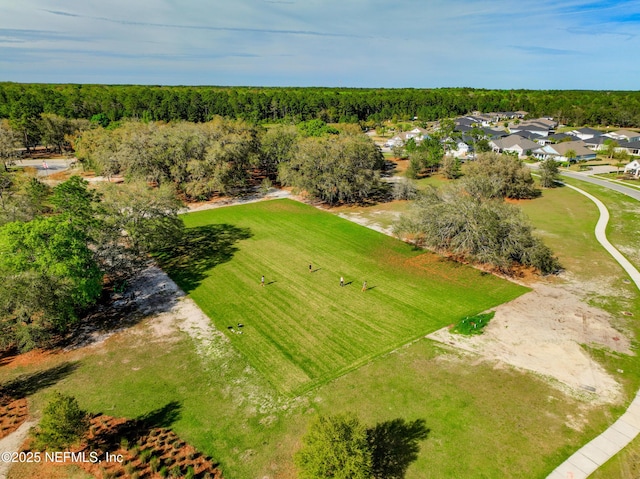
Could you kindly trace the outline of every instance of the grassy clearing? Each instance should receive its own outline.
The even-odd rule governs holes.
[[[448,352],[430,341],[422,339],[388,354],[313,391],[295,399],[286,398],[279,394],[227,343],[227,351],[216,350],[199,356],[191,339],[183,336],[172,341],[156,336],[153,329],[141,324],[97,347],[50,358],[48,363],[0,369],[0,380],[68,361],[77,365],[71,374],[61,379],[53,388],[76,396],[81,406],[91,411],[134,418],[177,404],[171,427],[180,437],[220,462],[226,479],[239,479],[263,477],[294,479],[292,456],[311,416],[318,413],[356,412],[366,425],[399,418],[410,420],[424,418],[431,431],[417,460],[409,469],[407,479],[442,478],[493,478],[516,477],[522,471],[527,471],[527,477],[545,477],[568,451],[579,446],[586,436],[593,436],[610,418],[602,411],[583,412],[587,424],[582,432],[567,426],[581,413],[580,401],[563,395],[540,379],[524,373],[477,362],[475,357]],[[42,390],[31,397],[34,412],[45,404],[46,391]]]
[[[515,202],[525,213],[536,227],[538,233],[549,247],[556,253],[565,269],[583,280],[594,280],[602,277],[614,276],[622,274],[622,270],[606,251],[596,241],[593,232],[599,216],[597,208],[589,199],[568,188],[545,189],[542,196],[534,200],[525,200]]]
[[[473,315],[523,294],[526,288],[413,248],[402,242],[303,204],[285,199],[188,214],[183,219],[201,238],[203,229],[214,227],[216,233],[239,238],[224,254],[217,253],[211,269],[192,272],[192,259],[207,262],[200,252],[196,255],[187,248],[180,248],[160,257],[168,272],[191,296],[220,329],[226,331],[232,342],[273,385],[284,393],[296,395],[358,367],[379,355],[467,316]],[[345,278],[345,287],[339,287],[340,276]],[[368,287],[363,293],[361,287],[366,280]],[[259,283],[264,274],[265,286]]]
[[[309,419],[314,413],[356,412],[367,425],[400,417],[409,420],[424,418],[431,431],[415,463],[409,469],[407,479],[442,478],[500,478],[525,476],[542,479],[570,454],[600,432],[620,412],[620,408],[585,410],[582,402],[559,392],[540,378],[497,365],[477,361],[476,357],[448,351],[423,338],[379,357],[365,365],[294,399],[280,393],[227,342],[217,342],[210,350],[197,352],[199,345],[186,336],[158,337],[152,328],[142,324],[113,337],[100,346],[48,358],[44,361],[18,367],[0,366],[0,379],[3,383],[23,373],[44,370],[68,361],[75,367],[65,369],[52,387],[76,396],[81,406],[91,411],[134,418],[162,408],[175,400],[180,406],[172,428],[193,445],[220,462],[226,479],[263,478],[294,479],[292,457]],[[620,282],[624,275],[592,239],[597,212],[587,199],[568,189],[546,190],[542,198],[521,203],[543,235],[578,279],[616,287],[616,297],[637,314],[632,318],[619,318],[631,325],[640,315],[640,302],[634,289]],[[247,233],[239,223],[235,229],[200,230],[217,232],[198,252],[200,260],[192,271],[194,289],[207,279],[205,272],[234,264],[248,239],[257,240],[256,228],[250,226],[253,237],[241,240]],[[619,196],[604,199],[612,213],[611,239],[618,247],[633,247],[637,237],[637,222],[629,221],[634,205]],[[639,359],[597,350],[590,353],[628,385],[630,394],[640,375]],[[47,389],[39,389],[29,397],[33,412],[42,407]],[[226,252],[211,258],[206,245],[221,245]],[[339,292],[338,277],[330,275],[331,290]],[[309,275],[304,258],[300,281],[322,272]],[[623,477],[614,466],[611,473],[593,477]],[[258,288],[259,276],[251,279],[252,287]],[[627,466],[634,456],[620,459]],[[619,311],[612,302],[606,307]],[[277,264],[290,261],[279,257]],[[241,335],[230,335],[232,341]]]

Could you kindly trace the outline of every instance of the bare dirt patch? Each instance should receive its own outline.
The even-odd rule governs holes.
[[[582,397],[589,397],[593,402],[616,403],[622,400],[622,388],[616,380],[591,358],[581,345],[589,345],[631,355],[629,340],[620,332],[611,326],[611,316],[602,310],[586,305],[581,298],[565,285],[551,285],[539,283],[534,290],[510,302],[495,308],[496,314],[482,335],[470,337],[453,334],[446,328],[429,335],[431,339],[480,355],[484,359],[504,363],[554,379],[553,384]]]

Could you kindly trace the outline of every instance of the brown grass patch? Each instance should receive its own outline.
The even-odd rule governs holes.
[[[27,367],[33,365],[43,364],[59,354],[56,351],[39,349],[35,349],[24,353],[12,352],[0,357],[0,366],[11,369],[21,367]]]
[[[26,398],[15,399],[8,396],[2,396],[0,399],[0,440],[15,431],[18,427],[24,423],[28,416],[28,408]]]
[[[215,462],[184,441],[170,429],[159,427],[150,428],[141,420],[132,420],[96,414],[91,420],[89,434],[82,444],[71,449],[75,453],[84,453],[85,462],[71,462],[55,465],[55,476],[51,464],[43,462],[31,468],[28,477],[42,478],[47,477],[65,477],[57,474],[65,467],[75,466],[98,478],[109,477],[120,477],[129,478],[136,474],[139,478],[152,479],[161,479],[160,469],[165,467],[169,478],[180,470],[178,477],[185,477],[191,468],[195,478],[223,479],[222,473]],[[91,462],[91,452],[97,452],[100,462]],[[121,462],[114,460],[106,461],[106,452],[113,458],[117,456],[121,457]],[[28,450],[30,444],[28,440],[23,449]]]

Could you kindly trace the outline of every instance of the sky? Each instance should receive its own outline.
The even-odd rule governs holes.
[[[640,90],[640,0],[602,1],[576,0],[145,0],[0,0],[0,81],[56,83],[271,86],[297,86],[413,88],[460,87],[490,88]]]

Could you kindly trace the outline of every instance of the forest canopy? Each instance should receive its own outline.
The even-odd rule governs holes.
[[[0,118],[8,118],[15,124],[28,128],[31,119],[40,117],[41,113],[52,114],[71,119],[90,119],[102,126],[127,118],[157,121],[184,120],[194,122],[206,122],[217,116],[243,119],[254,123],[287,121],[296,123],[316,119],[329,123],[376,123],[386,120],[407,120],[416,117],[423,122],[463,115],[476,111],[527,111],[531,117],[550,116],[567,125],[616,125],[622,127],[640,127],[640,91],[536,90],[495,90],[464,88],[413,89],[300,88],[270,87],[170,86],[122,85],[42,84],[25,84],[5,82],[0,84]]]

